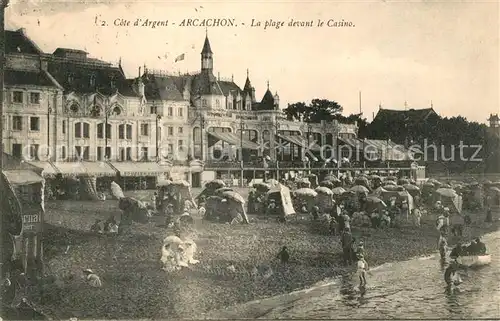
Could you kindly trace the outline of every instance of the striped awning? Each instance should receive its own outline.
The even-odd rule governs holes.
[[[93,176],[97,177],[108,176],[116,176],[116,171],[108,163],[104,162],[57,162],[53,164],[62,176]]]
[[[162,166],[155,162],[111,162],[111,165],[119,172],[120,176],[127,177],[137,177],[141,176],[145,177],[150,176],[157,176],[169,172],[170,168],[167,166]]]
[[[3,171],[3,174],[9,183],[13,185],[23,185],[41,183],[44,179],[34,171],[26,170],[5,170],[7,171]]]
[[[42,176],[45,177],[51,177],[57,175],[58,173],[57,169],[49,162],[47,161],[30,161],[26,163],[42,169]]]
[[[303,148],[307,148],[312,151],[320,151],[321,147],[316,143],[316,141],[311,140],[308,142],[307,138],[297,135],[287,135],[281,134],[276,136],[290,143],[298,146]]]
[[[232,133],[228,132],[220,133],[222,132],[209,132],[210,135],[217,140],[221,140],[235,146],[244,148],[245,149],[259,150],[261,147],[260,145],[247,139],[243,138],[243,141],[241,138],[239,134]]]

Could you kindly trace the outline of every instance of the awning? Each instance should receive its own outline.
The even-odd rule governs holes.
[[[244,149],[248,149],[257,150],[262,149],[260,145],[249,140],[244,138],[241,141],[241,138],[239,134],[232,133],[228,132],[220,133],[222,132],[209,132],[209,134],[218,140],[221,140],[238,147],[242,147]]]
[[[169,172],[169,167],[161,167],[158,163],[154,162],[111,162],[111,165],[119,172],[121,176],[125,176],[129,177],[136,176],[157,176]]]
[[[21,185],[41,183],[44,179],[34,171],[26,170],[5,170],[7,171],[3,171],[3,173],[9,183],[13,185]]]
[[[307,138],[297,135],[285,135],[281,134],[276,136],[290,143],[298,146],[303,148],[307,148],[312,151],[320,151],[321,147],[315,142],[317,141],[309,141],[309,145],[307,139]]]
[[[57,169],[49,162],[43,161],[29,161],[31,162],[27,162],[27,163],[36,167],[42,169],[42,176],[44,177],[48,177],[57,175],[58,173]]]
[[[62,176],[94,176],[98,177],[103,176],[115,176],[116,172],[110,165],[105,162],[56,162],[54,165]]]

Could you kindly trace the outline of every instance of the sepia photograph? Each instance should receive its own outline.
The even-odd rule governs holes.
[[[485,1],[322,1],[63,0],[0,0],[0,120],[0,320],[193,320],[280,319],[317,320],[346,319],[500,319],[500,1]]]

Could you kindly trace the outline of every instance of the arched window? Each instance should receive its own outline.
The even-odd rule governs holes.
[[[233,104],[234,103],[230,102],[228,104],[228,109],[233,109]]]
[[[97,138],[101,138],[100,139],[104,138],[104,125],[103,123],[99,123],[98,125],[97,123]]]
[[[128,124],[120,124],[118,128],[119,134],[119,139],[132,139],[132,125]]]
[[[122,115],[121,114],[121,109],[117,106],[113,108],[112,114],[116,116]]]

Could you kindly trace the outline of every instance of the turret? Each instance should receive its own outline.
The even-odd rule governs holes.
[[[138,77],[136,80],[135,85],[135,89],[137,93],[140,97],[144,97],[145,95],[145,86],[141,76],[141,67],[139,67],[139,70]]]
[[[206,36],[203,48],[201,54],[201,70],[204,71],[212,71],[213,69],[213,54],[208,37],[208,35],[206,35]]]
[[[499,114],[491,114],[489,119],[488,120],[490,123],[490,127],[492,128],[496,128],[500,127],[500,119],[498,115]]]
[[[274,96],[274,102],[276,111],[277,110],[279,110],[279,96],[277,92],[276,92]]]

